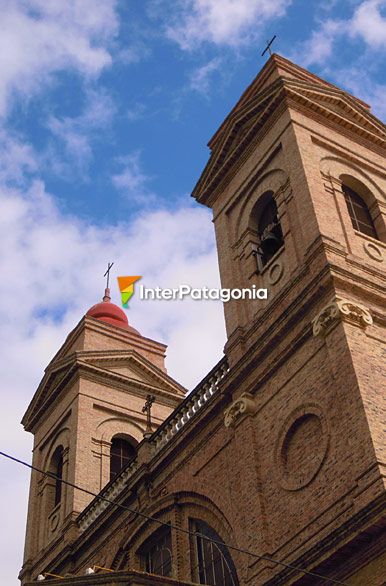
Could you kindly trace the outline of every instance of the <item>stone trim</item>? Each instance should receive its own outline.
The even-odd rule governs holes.
[[[360,303],[342,297],[336,296],[322,309],[312,321],[313,327],[313,336],[324,336],[340,321],[345,321],[359,327],[364,329],[369,325],[373,325],[373,320],[369,309]]]
[[[244,393],[231,404],[228,408],[224,410],[224,424],[226,428],[232,427],[238,423],[245,416],[254,414],[257,408],[256,401],[255,397],[249,393]]]
[[[371,241],[366,240],[363,242],[363,246],[364,250],[369,257],[374,260],[382,263],[385,259],[384,253],[383,252],[380,246]]]
[[[118,586],[119,583],[123,586],[194,586],[193,582],[187,582],[171,577],[165,577],[134,570],[126,572],[102,572],[91,575],[77,576],[65,576],[64,578],[52,579],[46,581],[50,584],[60,586],[91,586],[95,585],[106,586],[109,584],[112,586]],[[26,583],[26,586],[36,586],[37,581]]]
[[[317,475],[325,462],[329,447],[331,431],[329,422],[321,406],[314,403],[306,403],[299,406],[290,413],[283,424],[277,437],[275,444],[275,454],[274,459],[278,482],[283,489],[287,491],[296,491],[308,486]],[[308,468],[302,468],[296,471],[286,470],[283,460],[285,453],[285,444],[293,426],[297,422],[303,417],[309,415],[317,417],[321,430],[321,440],[318,447],[319,451],[314,454],[312,466]]]

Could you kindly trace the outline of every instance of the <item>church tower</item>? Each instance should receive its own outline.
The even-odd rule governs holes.
[[[339,550],[355,568],[380,554],[384,545],[379,537],[384,499],[386,356],[385,352],[386,230],[386,127],[372,115],[366,103],[275,54],[256,77],[208,144],[212,153],[192,196],[213,210],[222,286],[226,288],[268,288],[268,300],[230,300],[224,307],[228,339],[225,349],[231,368],[228,383],[232,397],[224,421],[241,443],[255,447],[258,461],[254,484],[264,508],[258,533],[251,524],[250,532],[260,536],[243,542],[243,546],[306,567],[333,568],[334,549]],[[270,568],[261,561],[249,575],[249,584],[284,584],[292,572]],[[254,464],[245,462],[239,471],[251,487]],[[373,574],[371,568],[352,584],[382,584],[368,579]],[[253,418],[249,431],[239,417],[249,412]],[[268,581],[276,573],[280,578]]]
[[[386,128],[360,100],[277,55],[273,54],[210,141],[211,157],[192,195],[213,211],[222,286],[227,289],[268,289],[267,299],[232,299],[224,305],[227,335],[224,357],[183,401],[184,390],[164,372],[164,346],[142,336],[129,325],[123,311],[112,304],[107,290],[103,302],[90,309],[52,360],[24,418],[24,427],[35,435],[33,464],[115,502],[106,503],[33,472],[31,485],[25,559],[21,575],[23,585],[32,586],[45,572],[63,576],[52,583],[85,586],[112,584],[238,586],[317,586],[330,580],[350,586],[383,586],[386,573],[384,451],[386,360]],[[154,395],[154,433],[140,442],[146,427],[143,406],[148,395]]]
[[[60,482],[60,478],[97,494],[136,456],[137,447],[145,435],[155,430],[184,398],[184,389],[167,375],[164,363],[166,346],[144,337],[130,325],[123,310],[111,302],[109,289],[106,289],[103,301],[90,308],[47,367],[43,378],[22,420],[25,429],[34,434],[33,465],[58,477],[55,479],[33,472],[31,480],[24,563],[20,577],[24,582],[53,560],[58,552],[62,552],[77,536],[76,518],[92,500],[92,496]],[[148,429],[146,413],[142,409],[149,394],[155,400],[152,409],[152,429]],[[115,498],[113,491],[105,492],[107,498]]]

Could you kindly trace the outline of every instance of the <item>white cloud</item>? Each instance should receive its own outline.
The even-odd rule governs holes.
[[[350,24],[350,34],[353,36],[358,36],[370,47],[374,50],[379,49],[386,49],[386,17],[381,14],[381,9],[386,7],[385,0],[365,0],[356,10]]]
[[[49,157],[49,162],[55,166],[55,170],[59,174],[71,173],[72,177],[75,169],[82,175],[87,175],[88,166],[92,158],[92,149],[91,140],[100,137],[100,130],[107,128],[112,121],[116,109],[112,99],[105,91],[88,88],[85,93],[85,105],[83,113],[76,117],[60,117],[51,116],[46,123],[56,140],[57,139]],[[64,153],[57,147],[59,143],[64,147]],[[66,165],[66,158],[70,165]]]
[[[126,115],[127,119],[131,122],[134,122],[143,118],[146,112],[146,107],[144,103],[138,102],[132,106],[132,107],[127,110]]]
[[[314,63],[322,64],[326,63],[331,56],[334,48],[334,43],[339,36],[345,33],[347,29],[347,23],[343,21],[334,21],[329,19],[324,21],[320,29],[313,31],[309,39],[300,45],[295,52],[293,57],[294,61],[301,61],[303,66],[306,67]]]
[[[107,259],[114,259],[116,272],[142,275],[147,284],[176,285],[179,281],[208,284],[219,283],[210,215],[205,209],[182,208],[172,212],[163,210],[145,212],[132,221],[117,226],[97,227],[71,217],[66,218],[61,216],[53,200],[40,181],[35,181],[24,194],[16,189],[1,189],[0,248],[7,251],[3,261],[3,269],[8,278],[0,282],[2,335],[9,343],[4,345],[3,359],[8,363],[7,374],[19,386],[11,362],[16,365],[21,350],[25,361],[24,377],[40,372],[44,364],[62,341],[63,337],[88,308],[103,292],[103,273]],[[212,311],[217,303],[184,302],[178,303],[138,303],[129,310],[139,329],[144,326],[147,334],[159,335],[169,321],[187,321],[186,309],[188,305],[196,320],[206,304]],[[193,382],[186,379],[186,365],[181,364],[176,370],[186,383]],[[51,347],[46,347],[44,340],[51,340]]]
[[[213,78],[214,74],[219,71],[219,70],[223,61],[219,58],[214,58],[204,65],[196,69],[191,73],[190,80],[190,88],[195,91],[202,94],[207,95],[209,91]]]
[[[358,39],[362,40],[374,56],[374,50],[379,50],[386,49],[386,19],[381,13],[381,8],[385,6],[385,0],[365,0],[359,5],[351,16],[346,19],[323,19],[318,28],[313,31],[308,39],[292,52],[292,59],[299,61],[306,67],[312,64],[326,65],[327,61],[333,56],[334,46],[340,42],[354,41]]]
[[[219,281],[212,224],[208,210],[187,207],[169,211],[163,210],[144,212],[134,219],[115,226],[99,227],[72,217],[61,216],[51,195],[47,193],[42,182],[36,180],[23,192],[15,187],[0,188],[0,249],[3,253],[2,266],[0,320],[1,325],[0,340],[2,351],[0,357],[1,391],[6,411],[0,430],[0,444],[3,450],[27,459],[31,440],[18,424],[35,390],[44,368],[87,309],[102,297],[104,284],[103,274],[108,260],[113,260],[115,274],[141,274],[145,285],[174,286],[181,281],[195,285],[217,286]],[[146,302],[133,298],[129,312],[129,321],[145,335],[169,344],[167,363],[169,373],[190,389],[205,375],[221,356],[225,338],[221,303],[184,300],[180,302]],[[1,476],[8,481],[2,485],[1,518],[6,520],[7,532],[0,546],[0,574],[6,586],[17,586],[16,578],[21,562],[29,474],[14,464],[1,460]],[[113,300],[118,303],[119,292],[114,276],[111,282]],[[18,504],[9,519],[7,502],[17,497]]]
[[[250,43],[261,33],[262,28],[269,20],[282,16],[292,0],[224,0],[220,2],[216,0],[180,0],[175,3],[173,10],[176,15],[168,25],[166,31],[168,37],[178,43],[183,50],[192,50],[206,42],[234,47]]]
[[[370,105],[374,114],[385,120],[386,114],[386,104],[385,99],[386,85],[375,81],[374,76],[369,75],[371,70],[374,75],[378,64],[383,65],[382,50],[386,49],[386,19],[381,13],[381,8],[386,6],[385,0],[364,0],[347,19],[336,20],[326,19],[321,22],[318,29],[314,30],[308,39],[291,54],[290,58],[306,67],[314,64],[322,67],[326,76]],[[365,52],[356,47],[357,60],[350,66],[340,64],[334,66],[339,56],[339,43],[355,43],[359,38],[365,45]]]
[[[52,75],[62,70],[72,69],[89,78],[97,76],[103,68],[111,63],[109,47],[118,30],[118,22],[115,10],[117,0],[27,0],[0,0],[0,6],[2,22],[2,32],[0,38],[0,115],[4,115],[7,111],[15,92],[27,98],[42,90],[42,84],[51,81]]]
[[[336,72],[335,73],[336,78],[339,79],[341,85],[353,94],[361,99],[371,106],[371,111],[377,116],[386,121],[386,102],[385,98],[386,92],[386,84],[376,83],[367,72],[362,69],[364,68],[352,67],[350,68],[343,68]]]
[[[136,64],[142,61],[150,56],[151,50],[148,44],[143,41],[138,40],[136,41],[132,41],[130,46],[123,49],[119,52],[119,62],[126,64]]]
[[[123,195],[133,203],[147,204],[154,203],[156,196],[148,186],[151,178],[143,172],[140,159],[140,152],[137,151],[126,156],[120,157],[116,160],[117,164],[122,167],[121,171],[112,176],[112,183]]]
[[[32,145],[27,143],[20,137],[15,134],[11,135],[11,132],[3,128],[0,131],[0,184],[10,182],[20,184],[24,183],[26,175],[33,173],[38,170],[39,164],[36,154]]]

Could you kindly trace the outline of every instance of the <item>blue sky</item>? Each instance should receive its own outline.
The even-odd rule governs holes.
[[[0,41],[0,239],[2,278],[0,282],[1,360],[3,408],[0,430],[2,449],[29,459],[32,439],[18,425],[47,364],[79,319],[103,295],[103,274],[108,261],[115,261],[116,274],[142,274],[148,284],[175,286],[181,282],[215,286],[219,281],[210,211],[197,205],[189,196],[209,156],[206,143],[266,60],[260,56],[266,41],[276,33],[275,50],[370,103],[375,114],[386,120],[386,0],[328,0],[324,2],[297,0],[68,0],[0,0],[2,19]],[[168,344],[168,371],[190,389],[221,358],[225,337],[221,303],[209,302],[155,302],[145,308],[133,300],[128,319],[143,333]],[[0,580],[8,586],[17,584],[16,576],[21,564],[28,483],[28,474],[1,460],[0,472],[4,479],[1,503],[17,499],[19,511],[2,510],[2,523],[9,528],[0,547]],[[118,288],[113,284],[112,295],[118,301]]]

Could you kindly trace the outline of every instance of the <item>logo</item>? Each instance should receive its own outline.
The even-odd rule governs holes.
[[[134,283],[140,279],[141,279],[141,276],[123,276],[117,277],[119,288],[121,293],[122,305],[124,308],[128,308],[128,303],[134,293]]]

